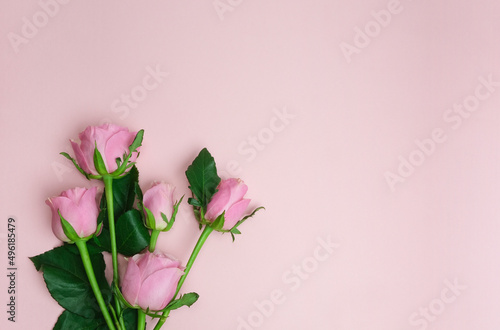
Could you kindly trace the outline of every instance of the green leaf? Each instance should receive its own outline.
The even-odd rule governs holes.
[[[92,243],[92,240],[88,240],[90,241],[87,241],[87,249],[90,255],[103,253],[103,249],[96,245]],[[76,255],[80,258],[80,253],[76,245],[72,244],[66,244],[66,249],[70,252]]]
[[[186,175],[190,185],[189,187],[192,192],[195,199],[199,202],[197,206],[199,205],[205,209],[212,197],[217,192],[217,187],[221,180],[217,173],[216,165],[214,159],[206,148],[203,148],[188,168],[187,167]],[[193,199],[188,202],[193,206]]]
[[[65,310],[59,317],[53,329],[54,330],[66,330],[70,329],[75,330],[103,330],[108,329],[104,318],[100,318],[92,319],[82,317],[78,315]]]
[[[29,258],[34,264],[35,268],[39,272],[47,258],[46,254],[52,251],[59,249],[63,249],[63,248],[68,252],[72,253],[80,258],[80,254],[78,249],[76,245],[67,243],[64,243],[64,245],[56,248],[43,254]],[[89,255],[99,254],[103,251],[98,246],[90,244],[89,245],[89,241],[87,244],[87,248],[89,253]]]
[[[128,256],[132,256],[140,252],[148,246],[150,239],[149,230],[144,226],[142,216],[138,210],[133,209],[128,211],[118,218],[115,223],[116,241],[118,253]],[[111,252],[111,247],[109,231],[109,225],[106,218],[101,234],[97,237],[94,237],[94,242],[105,251]]]
[[[100,233],[98,236],[94,236],[92,240],[88,242],[92,242],[103,251],[111,252],[111,245],[109,227],[107,216],[107,210],[102,208],[99,214],[98,219],[103,219],[102,224],[102,228]]]
[[[113,179],[112,189],[113,191],[113,206],[115,219],[119,218],[123,214],[129,210],[133,209],[133,207],[137,190],[139,175],[138,169],[134,166],[126,175],[117,179]],[[106,229],[108,221],[106,195],[104,191],[100,203],[100,207],[101,211],[98,219],[104,221]]]
[[[196,207],[200,207],[202,206],[200,202],[197,200],[193,198],[188,198],[188,204],[189,204]]]
[[[166,309],[169,310],[174,310],[179,308],[183,306],[187,306],[189,307],[195,303],[198,300],[199,296],[197,293],[193,292],[182,295],[180,298],[173,301],[167,305]]]
[[[138,316],[137,309],[132,309],[128,308],[123,311],[123,319],[125,323],[126,327],[126,329],[137,329],[138,327]]]
[[[143,200],[143,194],[139,184],[137,183],[139,182],[136,182],[134,187],[134,191],[137,198],[141,203]]]
[[[132,256],[140,252],[149,245],[150,237],[149,230],[144,226],[141,213],[137,210],[133,209],[125,213],[117,220],[115,228],[116,228],[116,234],[117,248],[118,252],[126,256]]]
[[[53,298],[64,308],[71,312],[86,318],[95,318],[100,317],[101,313],[86,274],[80,255],[75,252],[75,247],[67,244],[31,258],[37,270],[41,270],[47,287]],[[90,257],[99,287],[100,287],[105,301],[109,303],[111,296],[111,289],[105,277],[104,272],[106,266],[102,254],[97,252],[93,249]]]
[[[139,175],[137,168],[134,165],[129,172],[124,176],[118,179],[113,179],[113,192],[115,220],[124,213],[133,208],[134,200],[135,202],[136,187],[136,183],[138,183]]]
[[[97,246],[103,251],[111,252],[111,245],[109,229],[109,224],[107,214],[107,209],[101,205],[101,209],[98,218],[98,223],[102,223],[102,228],[100,233],[98,236],[94,236],[89,242],[93,242]],[[104,193],[101,200],[101,204],[103,200],[105,200]]]

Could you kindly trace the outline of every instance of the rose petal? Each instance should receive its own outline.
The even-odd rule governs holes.
[[[105,144],[104,151],[100,151],[105,153],[105,162],[107,169],[110,173],[114,171],[118,168],[116,161],[116,158],[120,158],[123,162],[123,155],[129,153],[128,147],[132,144],[135,134],[127,131],[129,130],[123,130],[112,134],[114,135],[109,136]]]
[[[94,169],[92,164],[92,170],[88,163],[86,158],[79,145],[75,142],[70,140],[73,150],[75,154],[76,160],[79,165],[85,172],[97,174]]]
[[[144,280],[140,290],[140,293],[138,297],[138,305],[145,309],[149,308],[149,309],[154,311],[163,309],[174,296],[178,282],[183,273],[182,271],[177,268],[168,268],[164,269],[161,269],[153,273]]]
[[[250,202],[250,199],[244,199],[232,205],[226,212],[225,215],[225,222],[223,228],[227,230],[231,229],[243,216]]]
[[[162,254],[156,253],[150,253],[148,250],[144,255],[143,259],[138,262],[138,266],[143,270],[143,278],[146,278],[156,271],[166,268],[180,268],[180,261],[174,259]]]
[[[62,196],[67,198],[77,205],[79,205],[81,200],[83,196],[87,193],[88,189],[79,187],[75,187],[77,188],[70,189],[62,192],[61,195]]]
[[[241,200],[247,192],[248,190],[247,184],[246,186],[241,179],[231,178],[230,179],[224,180],[221,183],[219,189],[222,190],[229,190],[231,195],[228,204],[232,205],[233,204]]]
[[[231,195],[229,190],[223,189],[215,193],[207,207],[207,211],[204,217],[209,220],[215,220],[225,209],[228,205]]]
[[[46,200],[46,204],[51,208],[52,214],[51,226],[54,234],[57,238],[64,242],[68,242],[70,241],[64,233],[60,219],[57,211],[57,207],[54,204],[52,198],[50,198]]]
[[[129,260],[125,274],[122,279],[122,288],[121,290],[124,297],[132,306],[137,306],[137,301],[141,286],[142,278],[141,271],[133,258],[129,259]]]

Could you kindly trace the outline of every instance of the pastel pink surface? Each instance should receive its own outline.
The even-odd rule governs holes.
[[[135,130],[146,129],[138,163],[142,187],[160,179],[175,185],[178,196],[189,195],[184,171],[203,146],[211,150],[223,178],[241,177],[249,187],[250,208],[262,205],[267,208],[243,224],[234,244],[229,235],[213,234],[207,241],[182,290],[199,293],[198,303],[172,313],[164,329],[260,329],[371,330],[422,329],[424,322],[429,329],[492,330],[500,329],[500,227],[499,223],[500,101],[500,41],[500,1],[488,0],[478,3],[463,0],[423,1],[396,0],[338,1],[319,0],[231,1],[231,9],[219,15],[212,1],[69,1],[44,21],[42,1],[3,1],[0,7],[0,100],[2,163],[0,250],[2,270],[7,271],[7,217],[16,219],[16,323],[9,322],[5,311],[0,319],[1,329],[51,329],[62,310],[48,293],[42,278],[28,258],[61,244],[51,231],[51,213],[44,200],[74,186],[103,186],[84,179],[59,152],[73,153],[69,139],[75,139],[86,126],[110,122]],[[158,248],[186,262],[200,232],[187,203],[182,203],[173,230],[159,237]],[[417,165],[391,189],[384,174],[395,173],[412,154]],[[39,25],[15,51],[9,40],[13,33],[22,36],[24,23],[37,18]],[[6,310],[8,278],[0,275],[0,297]],[[361,45],[348,57],[340,45],[356,45]],[[448,287],[456,280],[459,284],[458,295]],[[424,309],[431,313],[428,320],[421,315]],[[482,99],[474,105],[476,91]]]

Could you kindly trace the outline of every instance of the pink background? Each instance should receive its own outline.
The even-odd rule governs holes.
[[[40,1],[0,1],[1,200],[0,254],[0,327],[4,329],[51,329],[61,311],[28,258],[60,244],[50,231],[50,211],[43,200],[75,186],[91,186],[58,152],[71,150],[69,141],[87,126],[107,121],[147,132],[138,165],[143,188],[156,179],[176,184],[178,197],[188,193],[184,170],[204,145],[213,153],[224,176],[237,175],[246,180],[253,206],[265,205],[267,210],[246,223],[234,244],[229,236],[211,235],[182,291],[197,291],[201,298],[192,308],[175,311],[166,324],[165,329],[337,329],[341,330],[452,329],[500,330],[500,228],[499,224],[500,86],[481,87],[480,77],[500,82],[500,2],[493,0],[475,1],[455,0],[431,1],[390,0],[364,1],[221,0],[227,11],[218,13],[212,1],[74,1],[45,8],[53,17],[44,14]],[[186,261],[199,233],[186,204],[172,231],[160,237],[160,249]],[[6,322],[7,285],[7,217],[17,219],[17,323]],[[411,154],[416,167],[391,189],[385,178],[389,170],[397,176],[402,156],[407,161]],[[473,109],[457,128],[457,114],[449,111],[466,100]],[[317,241],[329,239],[339,244],[327,255]],[[145,77],[155,68],[168,74],[155,81]],[[443,135],[440,143],[427,141],[435,128]],[[135,92],[134,108],[119,99]],[[429,155],[420,152],[415,141],[425,141]],[[277,292],[282,292],[278,304],[269,305]],[[13,46],[14,34],[26,42]],[[287,110],[290,118],[282,120],[277,114]],[[34,20],[40,26],[30,31],[27,25]],[[483,100],[474,104],[476,89]],[[251,146],[252,136],[261,150]],[[150,90],[142,89],[143,79]],[[238,326],[241,319],[249,326]]]

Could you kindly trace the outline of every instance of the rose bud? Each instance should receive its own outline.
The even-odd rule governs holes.
[[[78,237],[83,238],[89,237],[95,233],[97,229],[97,220],[99,212],[98,206],[96,200],[97,186],[90,189],[82,188],[70,189],[62,192],[60,196],[48,198],[45,203],[49,205],[52,211],[52,229],[56,237],[65,242],[71,242],[64,232],[61,222],[61,216],[72,226]]]
[[[231,179],[223,180],[219,183],[218,190],[213,196],[207,207],[205,218],[210,221],[213,221],[225,211],[224,217],[225,221],[222,229],[229,230],[242,218],[244,213],[250,202],[250,199],[243,199],[243,198],[249,188],[240,179],[230,178]]]
[[[124,159],[124,155],[130,154],[129,148],[132,144],[138,132],[131,132],[126,128],[111,124],[104,124],[100,126],[89,126],[84,131],[79,134],[80,144],[71,140],[72,147],[74,151],[77,162],[83,171],[95,175],[100,174],[94,163],[94,150],[96,146],[102,157],[106,172],[111,173],[118,169],[117,158],[123,163]],[[133,153],[127,162],[134,162],[137,158],[137,153]]]
[[[176,291],[178,282],[183,273],[180,266],[180,262],[161,254],[151,253],[149,251],[143,254],[138,254],[129,259],[128,265],[125,273],[122,279],[122,293],[127,302],[134,307],[139,307],[144,310],[158,311],[164,309],[174,296]]]
[[[144,213],[146,217],[146,223],[148,228],[150,229],[162,231],[163,230],[169,230],[174,223],[178,205],[174,200],[173,194],[175,189],[172,185],[167,184],[163,182],[155,182],[144,194],[143,199]]]

